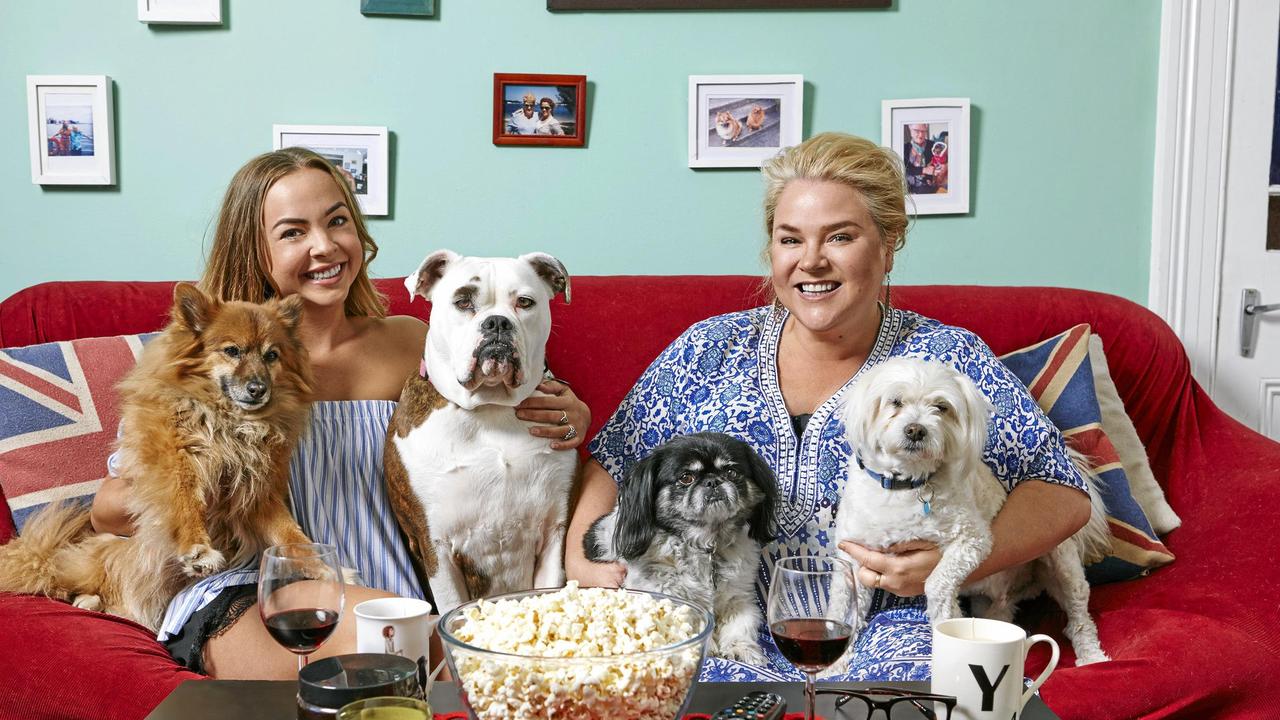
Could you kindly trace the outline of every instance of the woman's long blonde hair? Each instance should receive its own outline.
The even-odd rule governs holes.
[[[229,184],[221,207],[210,253],[200,285],[203,290],[225,301],[262,302],[281,293],[270,275],[270,258],[263,226],[263,208],[266,196],[271,187],[283,177],[303,169],[317,169],[328,174],[339,189],[348,208],[365,256],[344,304],[346,316],[386,317],[386,300],[376,290],[368,275],[368,267],[377,255],[378,248],[368,231],[355,196],[345,179],[334,166],[314,151],[299,147],[290,147],[257,156],[239,169]]]

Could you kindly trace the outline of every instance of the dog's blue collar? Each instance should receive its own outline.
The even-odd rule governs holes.
[[[888,475],[882,474],[867,468],[859,455],[855,455],[857,466],[869,476],[880,483],[881,487],[886,490],[899,490],[918,489],[924,486],[933,477],[933,473],[917,477],[903,477],[896,472]]]

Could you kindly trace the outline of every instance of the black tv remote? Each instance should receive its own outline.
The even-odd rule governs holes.
[[[712,720],[782,720],[786,711],[786,702],[782,697],[774,693],[759,691],[754,691],[749,693],[730,706],[723,708],[711,716]]]

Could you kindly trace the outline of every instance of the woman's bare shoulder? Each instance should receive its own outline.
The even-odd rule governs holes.
[[[366,347],[373,359],[371,370],[377,367],[379,394],[393,399],[399,396],[400,389],[406,378],[418,372],[420,360],[423,354],[427,329],[427,324],[412,316],[397,315],[373,320],[368,328]]]
[[[428,327],[426,323],[416,317],[405,315],[394,315],[376,320],[378,331],[385,340],[394,342],[398,344],[403,343],[414,346],[419,350],[424,343]]]

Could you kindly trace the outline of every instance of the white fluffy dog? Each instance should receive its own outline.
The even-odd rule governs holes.
[[[969,378],[943,363],[895,357],[868,371],[850,392],[842,415],[854,457],[835,521],[836,536],[876,549],[915,539],[937,543],[943,556],[925,583],[929,618],[934,623],[959,615],[958,594],[982,596],[991,602],[984,616],[1010,621],[1018,601],[1046,591],[1068,614],[1066,633],[1075,647],[1078,665],[1107,660],[1098,640],[1096,627],[1088,612],[1089,589],[1082,563],[1104,554],[1109,545],[1104,506],[1094,487],[1096,479],[1074,455],[1073,459],[1088,480],[1093,509],[1089,524],[1043,557],[996,574],[961,589],[966,578],[989,555],[992,545],[991,522],[1007,498],[1007,491],[981,459],[993,408]],[[860,631],[873,589],[859,586]]]

